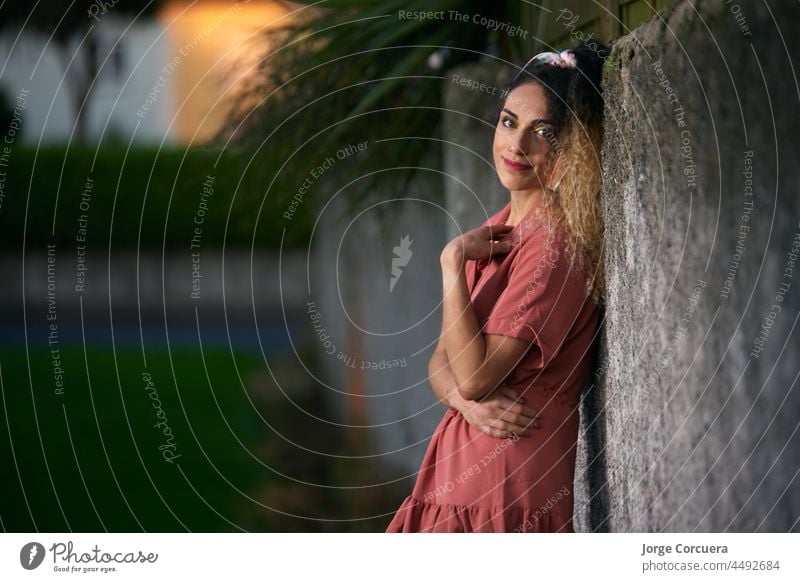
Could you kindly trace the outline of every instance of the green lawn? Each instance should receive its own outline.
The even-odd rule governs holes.
[[[30,366],[24,350],[0,350],[2,373],[2,414],[0,418],[0,460],[3,470],[0,503],[0,517],[4,531],[235,531],[245,511],[253,505],[235,489],[246,492],[274,480],[274,475],[247,452],[237,438],[249,449],[266,433],[239,380],[264,365],[255,357],[236,354],[235,363],[229,352],[206,353],[204,360],[198,351],[176,351],[148,353],[146,369],[139,351],[114,351],[107,349],[84,350],[72,348],[60,350],[64,382],[63,396],[56,394],[51,353],[43,349],[29,352]],[[165,460],[161,450],[170,450],[176,456],[172,463]],[[152,385],[149,390],[141,373],[149,372]],[[167,425],[173,434],[171,442],[163,432]]]

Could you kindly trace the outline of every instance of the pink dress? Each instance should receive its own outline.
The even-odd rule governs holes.
[[[585,272],[570,267],[562,231],[548,237],[541,215],[542,206],[536,204],[511,232],[518,242],[510,253],[483,262],[467,261],[466,274],[472,305],[484,333],[512,336],[533,342],[527,354],[503,383],[520,389],[527,405],[540,412],[540,428],[532,428],[530,436],[502,439],[494,438],[469,425],[458,410],[448,408],[433,434],[411,495],[405,498],[389,525],[386,532],[573,532],[573,485],[579,417],[578,410],[579,397],[589,377],[597,344],[599,309],[585,290]],[[482,224],[504,224],[511,211],[510,203]]]

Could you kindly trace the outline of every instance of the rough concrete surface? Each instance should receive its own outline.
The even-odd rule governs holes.
[[[608,286],[605,332],[598,369],[599,384],[584,397],[576,483],[576,528],[580,531],[692,531],[773,532],[800,531],[800,485],[798,481],[800,389],[797,385],[800,339],[796,327],[800,303],[800,266],[794,253],[800,245],[798,82],[795,68],[800,60],[792,26],[800,20],[798,3],[740,3],[735,14],[731,2],[682,2],[616,42],[605,68],[606,127],[603,154]]]

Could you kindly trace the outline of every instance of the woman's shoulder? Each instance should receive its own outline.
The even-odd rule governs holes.
[[[546,214],[535,214],[528,217],[517,225],[512,234],[518,243],[524,247],[535,247],[541,250],[551,250],[555,249],[562,250],[569,244],[568,232],[565,225],[554,220]]]
[[[537,268],[542,269],[545,264],[548,272],[560,271],[571,276],[586,276],[584,271],[586,267],[581,254],[572,243],[566,225],[546,222],[520,229],[517,235],[517,251],[514,258],[516,266],[525,265],[524,269]]]

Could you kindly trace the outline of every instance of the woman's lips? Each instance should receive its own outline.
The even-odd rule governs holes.
[[[521,172],[530,170],[531,166],[527,164],[522,164],[513,162],[503,157],[503,160],[505,167],[512,171]]]

